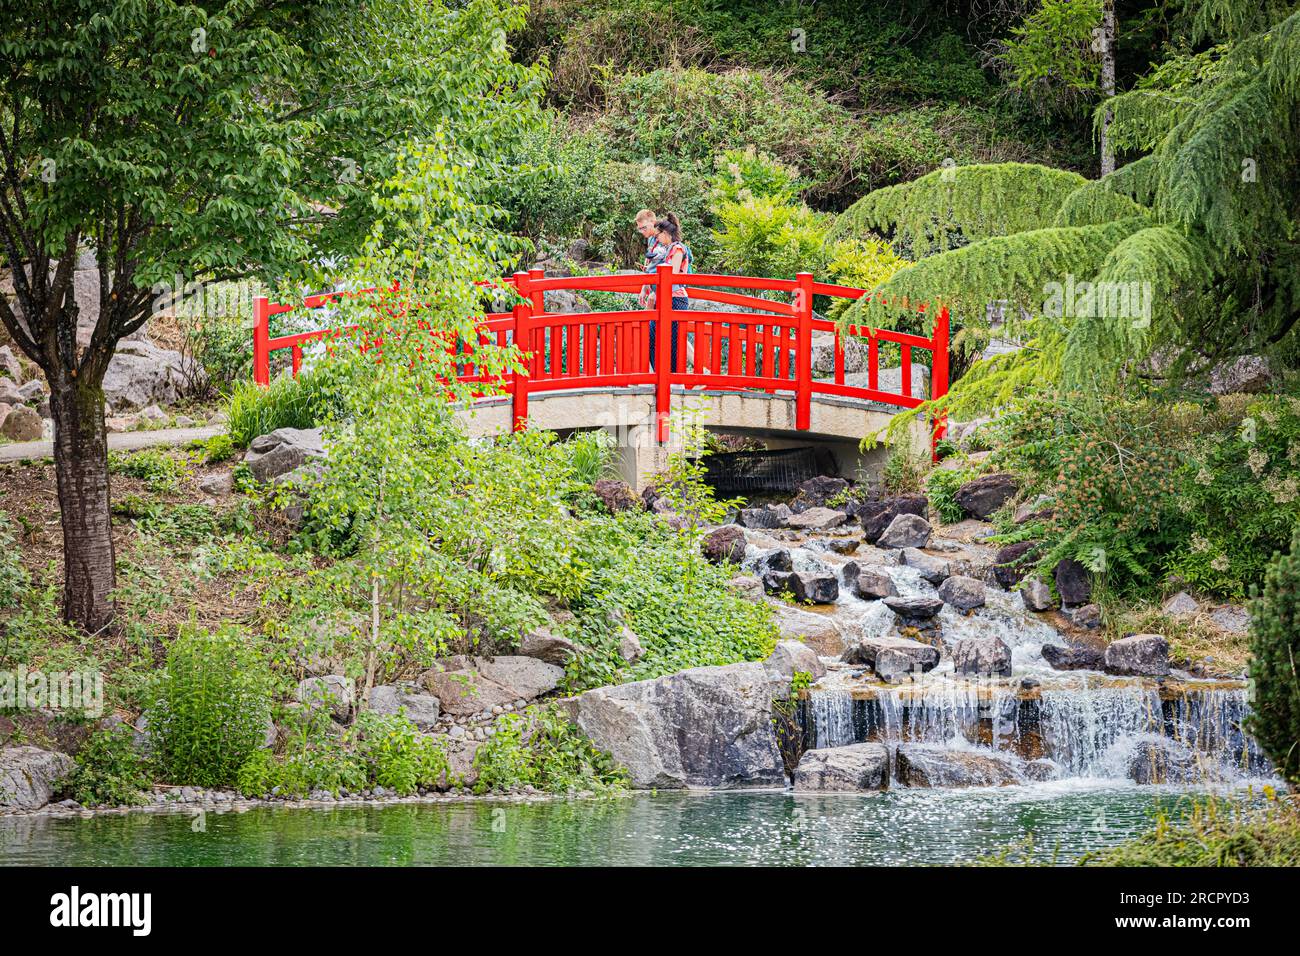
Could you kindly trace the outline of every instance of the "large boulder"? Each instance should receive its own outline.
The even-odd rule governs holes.
[[[988,518],[1014,496],[1018,490],[1015,478],[1009,474],[992,474],[978,477],[961,485],[954,496],[954,500],[968,515],[980,519]]]
[[[336,720],[346,721],[350,715],[356,696],[355,681],[351,678],[340,675],[327,675],[319,677],[309,677],[300,682],[296,691],[296,697],[298,701],[311,707],[320,706],[327,706]]]
[[[1022,601],[1026,609],[1035,612],[1044,612],[1055,606],[1051,590],[1039,577],[1034,577],[1022,582],[1020,589]]]
[[[1064,605],[1072,606],[1086,604],[1091,600],[1091,577],[1089,571],[1078,561],[1071,559],[1064,559],[1055,566],[1054,575],[1057,590]]]
[[[839,526],[849,519],[844,512],[823,507],[814,507],[793,515],[786,522],[789,527],[807,531],[827,531]]]
[[[23,397],[16,382],[8,378],[0,377],[0,403],[4,403],[10,405],[19,405],[24,403]]]
[[[835,374],[837,353],[843,355],[843,369],[846,374],[858,374],[866,371],[867,349],[857,337],[849,338],[841,343],[841,347],[837,351],[835,335],[828,333],[814,334],[812,338],[812,367],[814,372],[826,375]]]
[[[887,789],[890,777],[889,750],[881,743],[860,743],[846,746],[808,750],[802,756],[793,774],[793,786],[796,791],[854,791]]]
[[[62,780],[74,769],[74,761],[67,754],[44,750],[35,746],[25,745],[0,749],[0,808],[34,810],[45,806],[57,792]]]
[[[1011,589],[1027,574],[1037,558],[1038,542],[1023,541],[1002,546],[996,553],[992,570],[995,581],[1005,589]]]
[[[910,620],[928,620],[934,617],[942,607],[944,603],[943,599],[924,596],[912,596],[908,597],[895,596],[884,598],[885,605],[899,617]]]
[[[946,603],[963,612],[982,606],[986,603],[985,587],[982,581],[964,575],[954,575],[945,579],[938,589],[939,597]]]
[[[788,692],[788,684],[759,663],[749,662],[722,666],[700,667],[654,679],[590,690],[565,703],[575,723],[591,741],[629,771],[634,788],[652,789],[775,787],[785,785],[786,776],[772,721],[771,700]]]
[[[767,530],[783,527],[792,515],[791,509],[786,505],[768,505],[740,510],[737,521],[745,528]]]
[[[872,502],[865,502],[858,506],[858,517],[863,527],[865,540],[870,544],[876,544],[880,537],[899,514],[910,514],[925,517],[928,511],[928,501],[924,495],[905,495]]]
[[[322,428],[300,429],[285,427],[255,438],[250,444],[244,459],[255,479],[260,482],[269,482],[295,471],[312,460],[325,457]]]
[[[1164,637],[1154,634],[1138,634],[1112,642],[1106,648],[1104,656],[1105,671],[1120,675],[1156,677],[1168,675],[1170,670],[1168,657],[1169,645]]]
[[[764,575],[773,572],[789,572],[793,570],[793,558],[791,553],[788,549],[780,548],[765,552],[759,558],[756,568],[759,574]]]
[[[525,634],[521,639],[518,651],[520,656],[534,658],[563,668],[579,651],[579,646],[567,638],[556,634],[548,627],[541,627]]]
[[[1199,601],[1186,591],[1180,591],[1166,600],[1162,606],[1162,613],[1170,617],[1189,617],[1194,616],[1200,612]]]
[[[372,688],[369,697],[369,709],[375,713],[382,715],[395,715],[401,713],[421,731],[428,732],[436,726],[440,716],[440,702],[437,697],[420,693],[413,688],[399,685],[380,685]]]
[[[201,365],[183,356],[180,352],[161,348],[145,339],[119,342],[103,378],[103,391],[108,408],[115,412],[139,409],[155,404],[167,406],[174,404],[202,383],[203,374]]]
[[[620,658],[630,664],[638,662],[646,655],[638,635],[625,625],[621,630],[618,651]]]
[[[1065,646],[1049,644],[1043,644],[1041,651],[1043,658],[1054,670],[1101,670],[1104,664],[1104,657],[1102,651],[1094,647],[1083,645],[1071,645]]]
[[[821,604],[834,604],[838,598],[839,584],[834,574],[806,571],[791,571],[787,572],[773,571],[763,575],[764,586],[768,593],[776,595],[787,594],[800,603]]]
[[[777,643],[772,653],[765,662],[765,666],[776,675],[786,680],[792,680],[795,672],[808,673],[814,681],[826,675],[826,667],[814,649],[797,640],[782,640]]]
[[[860,568],[854,563],[854,574],[847,576],[846,584],[854,595],[864,600],[877,600],[898,595],[897,588],[891,576],[881,568],[866,567]]]
[[[547,313],[554,314],[575,314],[590,313],[592,310],[588,302],[581,296],[571,290],[556,289],[544,291],[544,308]]]
[[[1198,754],[1184,743],[1163,737],[1149,737],[1137,741],[1127,760],[1127,776],[1140,785],[1180,783],[1195,783],[1202,784],[1216,782],[1220,776],[1210,761],[1199,759]]]
[[[746,540],[744,532],[738,525],[731,524],[722,526],[705,535],[701,543],[701,550],[704,557],[713,564],[740,564],[744,558],[746,547]]]
[[[796,514],[815,508],[828,507],[831,500],[843,494],[848,489],[848,481],[839,477],[819,476],[803,482],[798,486],[798,493],[792,504],[792,509]]]
[[[447,659],[443,669],[431,669],[421,674],[421,682],[427,690],[438,698],[443,712],[456,716],[469,716],[519,701],[529,701],[555,689],[564,677],[564,668],[531,657],[506,655],[493,658],[460,656]]]
[[[13,442],[29,442],[42,440],[44,433],[44,424],[38,412],[29,406],[19,404],[11,408],[0,426],[0,434]]]
[[[839,624],[830,616],[802,609],[779,601],[772,608],[780,636],[784,639],[801,641],[821,656],[838,656],[844,652],[847,645]]]
[[[907,675],[929,672],[938,664],[940,655],[937,648],[921,642],[893,636],[873,636],[861,638],[847,648],[841,659],[848,663],[870,665],[881,679],[893,682]]]
[[[1261,393],[1268,390],[1274,379],[1274,374],[1268,358],[1257,355],[1242,355],[1221,363],[1211,371],[1209,387],[1210,393],[1217,396],[1238,393]]]
[[[6,377],[14,383],[22,383],[22,369],[17,357],[9,346],[0,346],[0,374]]]
[[[926,553],[918,548],[904,548],[901,553],[902,563],[907,566],[913,568],[927,581],[932,584],[938,584],[952,575],[952,564],[946,559]]]
[[[957,641],[953,649],[953,660],[955,673],[963,675],[1010,677],[1012,672],[1012,661],[1010,648],[996,634],[976,637],[964,638]]]
[[[916,548],[924,548],[929,542],[931,531],[930,523],[923,517],[905,512],[896,516],[875,542],[879,547],[895,549]]]
[[[592,487],[593,492],[610,513],[617,513],[639,507],[642,503],[627,483],[617,479],[605,478],[595,482]]]
[[[1022,763],[1013,756],[986,751],[948,749],[940,745],[907,743],[898,746],[895,757],[897,778],[903,786],[918,788],[944,788],[1006,786],[1023,783]]]
[[[441,748],[448,760],[448,768],[442,777],[440,789],[448,789],[454,787],[471,787],[478,781],[479,772],[473,761],[482,741],[462,733],[456,737],[451,734],[437,735],[433,738]],[[461,732],[462,728],[454,727],[453,732]]]

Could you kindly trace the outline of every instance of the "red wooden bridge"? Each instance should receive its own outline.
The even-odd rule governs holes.
[[[519,347],[526,371],[503,376],[496,386],[512,397],[515,428],[523,428],[529,417],[529,395],[572,389],[654,387],[659,442],[668,440],[668,415],[673,387],[793,394],[795,430],[809,430],[811,402],[818,397],[835,397],[913,409],[924,401],[912,394],[912,351],[918,349],[932,352],[930,398],[944,396],[948,389],[949,316],[946,308],[937,311],[931,338],[891,330],[850,327],[849,334],[866,342],[866,385],[846,383],[844,343],[836,323],[813,316],[814,296],[859,299],[867,290],[816,281],[811,273],[800,273],[794,280],[707,274],[674,275],[669,266],[660,266],[655,275],[631,274],[547,278],[541,270],[517,273],[506,282],[524,299],[509,312],[483,315],[480,331],[488,341]],[[254,372],[257,383],[270,384],[271,352],[290,349],[293,375],[301,368],[304,346],[330,334],[329,329],[270,337],[269,317],[301,307],[316,309],[342,294],[328,293],[307,298],[300,306],[270,303],[264,296],[254,299]],[[655,292],[653,307],[610,312],[547,313],[544,293],[556,291],[638,293],[648,284]],[[880,389],[880,345],[883,341],[897,345],[901,362],[898,392]],[[834,334],[834,368],[829,378],[814,378],[813,333]],[[704,309],[673,310],[670,290],[673,283],[686,283],[692,300],[743,308],[743,312]],[[935,443],[945,434],[943,418],[931,423]],[[782,294],[789,302],[752,295],[740,290]],[[677,338],[677,367],[669,361],[671,334]],[[651,362],[651,326],[658,340],[656,361]]]

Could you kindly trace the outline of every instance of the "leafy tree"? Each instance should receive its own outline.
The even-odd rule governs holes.
[[[1089,182],[1073,174],[1018,163],[940,169],[920,179],[867,195],[841,217],[836,234],[879,232],[911,246],[917,264],[899,271],[878,287],[879,295],[845,312],[845,319],[894,311],[900,301],[945,303],[970,322],[998,300],[1031,347],[978,364],[947,400],[955,412],[994,407],[1027,383],[1104,387],[1126,373],[1150,374],[1140,361],[1164,345],[1175,358],[1172,374],[1201,375],[1227,356],[1295,347],[1300,311],[1300,260],[1294,226],[1300,214],[1296,156],[1300,151],[1300,16],[1293,7],[1284,20],[1199,54],[1174,58],[1136,88],[1111,100],[1116,146],[1146,154],[1102,179]]]
[[[102,381],[118,341],[143,326],[173,275],[217,282],[252,275],[279,282],[320,281],[321,264],[340,262],[355,251],[377,216],[369,196],[396,169],[395,147],[442,131],[458,153],[475,157],[476,176],[502,174],[502,157],[519,130],[541,79],[538,70],[511,64],[503,32],[519,24],[524,10],[504,0],[372,0],[364,5],[336,0],[289,2],[138,0],[107,5],[91,0],[51,0],[38,11],[6,1],[0,10],[0,252],[11,274],[16,302],[0,298],[0,320],[16,343],[44,372],[50,387],[65,555],[64,616],[96,633],[111,624],[114,553],[110,527]],[[87,347],[79,348],[72,272],[80,253],[92,254],[100,270],[99,313]]]
[[[1298,529],[1289,554],[1279,555],[1266,574],[1263,593],[1252,607],[1250,672],[1254,690],[1251,723],[1251,731],[1284,777],[1291,781],[1300,780],[1300,672],[1297,668],[1297,658],[1300,653],[1300,533]]]

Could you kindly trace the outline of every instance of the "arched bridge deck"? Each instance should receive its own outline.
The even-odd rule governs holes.
[[[538,269],[506,280],[519,300],[510,313],[484,315],[478,329],[484,341],[519,348],[525,370],[503,376],[493,383],[500,394],[483,399],[465,412],[473,435],[532,425],[562,431],[603,426],[621,433],[620,446],[630,449],[629,478],[653,472],[671,446],[673,413],[689,410],[706,428],[764,436],[770,443],[821,442],[845,447],[882,428],[892,414],[923,403],[914,386],[914,351],[931,352],[929,397],[947,394],[949,323],[947,309],[937,310],[929,338],[892,330],[849,327],[862,369],[850,375],[845,344],[837,324],[813,315],[815,297],[858,299],[866,291],[817,281],[805,272],[793,280],[717,275],[674,276],[666,265],[655,273],[548,278]],[[329,333],[319,330],[271,338],[269,317],[295,308],[259,298],[254,303],[254,370],[257,381],[269,384],[272,352],[288,349],[294,374],[301,366],[304,346]],[[650,307],[613,312],[547,313],[546,292],[566,291],[649,292]],[[694,309],[673,310],[670,289],[686,279]],[[944,421],[916,422],[916,436],[936,442],[944,433]],[[819,347],[824,377],[815,375],[814,336],[831,342],[831,351]],[[898,366],[881,368],[881,343],[898,358]],[[328,303],[339,293],[327,293],[304,301],[308,309]]]

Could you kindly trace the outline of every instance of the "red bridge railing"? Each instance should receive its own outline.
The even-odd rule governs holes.
[[[580,388],[654,386],[659,440],[666,441],[672,386],[740,391],[793,392],[796,430],[810,430],[812,397],[819,394],[870,401],[913,409],[925,401],[912,395],[912,353],[915,348],[932,352],[930,398],[942,397],[948,390],[949,315],[946,307],[938,310],[930,338],[891,330],[850,327],[850,336],[866,342],[866,386],[846,383],[844,343],[836,323],[813,316],[813,296],[858,299],[866,290],[815,281],[811,273],[801,273],[793,280],[705,274],[674,275],[669,266],[660,266],[655,275],[630,274],[547,278],[541,270],[517,273],[507,281],[523,300],[511,312],[483,315],[479,328],[484,340],[519,347],[526,371],[503,376],[491,384],[512,398],[515,427],[525,427],[531,393]],[[258,384],[270,384],[270,353],[290,349],[293,375],[301,369],[304,346],[330,334],[329,328],[270,338],[269,317],[301,307],[318,308],[346,293],[327,293],[307,298],[298,306],[271,303],[264,296],[254,299],[254,375]],[[648,285],[656,293],[651,308],[585,313],[547,313],[544,293],[563,290],[637,293]],[[813,332],[834,333],[834,368],[829,379],[813,378]],[[880,342],[897,344],[901,362],[899,392],[880,389]],[[672,309],[671,286],[686,283],[691,299],[752,309],[744,312]],[[788,303],[728,290],[743,290],[789,293]],[[932,423],[933,443],[943,437],[947,424],[942,417]],[[487,381],[470,366],[461,380]],[[676,337],[677,366],[671,365],[672,337]],[[651,336],[655,337],[655,361],[651,362]]]

